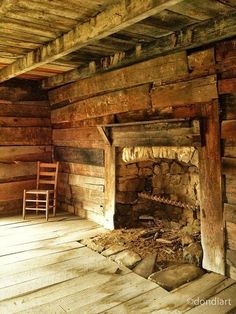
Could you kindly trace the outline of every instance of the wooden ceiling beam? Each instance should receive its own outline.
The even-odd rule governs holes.
[[[120,53],[100,59],[100,61],[92,61],[89,65],[60,74],[54,76],[43,80],[41,85],[45,89],[50,89],[91,76],[100,73],[119,68],[165,54],[198,47],[232,37],[236,35],[236,26],[235,22],[236,18],[236,12],[218,18],[205,21],[201,23],[186,27],[179,31],[177,31],[172,34],[159,38],[151,43],[139,46],[138,49],[133,49],[126,52]]]
[[[68,54],[92,43],[97,40],[101,39],[119,31],[150,16],[154,15],[174,5],[183,1],[184,0],[132,0],[128,1],[124,0],[120,0],[119,2],[109,7],[86,22],[78,25],[69,32],[42,46],[30,52],[24,57],[19,59],[10,65],[3,68],[0,72],[0,82],[4,81],[34,69],[47,63],[52,62]],[[5,0],[9,2],[11,0]]]

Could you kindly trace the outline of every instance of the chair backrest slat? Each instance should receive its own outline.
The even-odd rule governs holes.
[[[40,179],[39,182],[39,184],[47,184],[45,185],[50,184],[55,185],[56,181],[55,183],[55,180],[46,180]]]
[[[57,163],[48,163],[40,162],[40,167],[43,168],[55,168],[56,170],[57,166]]]
[[[43,189],[44,187],[48,185],[52,185],[52,188],[50,189],[56,190],[57,184],[58,170],[59,164],[58,162],[54,163],[52,163],[38,162],[37,167],[37,189]]]
[[[40,176],[44,176],[55,177],[56,175],[56,173],[54,172],[52,172],[40,171]]]

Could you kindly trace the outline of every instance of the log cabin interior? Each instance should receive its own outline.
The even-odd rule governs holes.
[[[236,0],[0,0],[0,246],[0,313],[184,313],[236,313],[236,68]],[[51,214],[47,222],[44,213],[31,213],[22,219],[23,192],[36,187],[37,161],[48,163],[59,162],[56,217]]]

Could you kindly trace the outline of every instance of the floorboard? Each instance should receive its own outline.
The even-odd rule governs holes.
[[[228,285],[232,285],[234,281],[226,278],[221,275],[211,273],[205,275],[194,281],[170,293],[166,296],[160,300],[157,296],[154,291],[149,292],[142,296],[140,296],[120,305],[120,306],[112,309],[106,312],[110,314],[119,313],[134,313],[135,311],[139,313],[158,313],[158,314],[183,313],[188,309],[194,306],[193,301],[198,298],[208,298],[215,294],[215,292],[225,288]]]
[[[104,313],[110,314],[151,313],[169,314],[174,313],[178,314],[183,313],[226,313],[236,307],[235,297],[236,293],[236,284],[233,280],[217,274],[210,273],[171,292],[166,291],[154,283],[137,275],[125,267],[120,266],[111,260],[97,253],[82,245],[78,241],[84,238],[95,236],[108,231],[95,223],[69,214],[62,213],[46,222],[44,216],[30,216],[24,221],[18,216],[0,219],[0,314],[23,313],[87,313],[91,314]],[[204,304],[196,304],[198,299],[210,300],[216,297],[222,299],[230,298],[231,304],[218,308]]]

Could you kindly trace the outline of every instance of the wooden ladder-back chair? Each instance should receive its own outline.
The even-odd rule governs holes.
[[[50,163],[38,162],[37,165],[37,182],[36,189],[32,190],[24,190],[23,199],[23,219],[25,219],[26,211],[29,210],[33,210],[37,212],[40,211],[46,211],[46,220],[48,221],[49,214],[49,210],[53,208],[53,215],[56,216],[56,202],[57,184],[58,170],[59,164],[58,162],[54,163]]]

